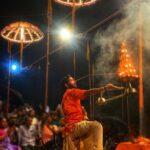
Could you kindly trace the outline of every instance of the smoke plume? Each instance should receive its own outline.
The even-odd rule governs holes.
[[[121,19],[116,19],[104,30],[99,30],[96,35],[95,38],[95,45],[100,48],[99,49],[99,53],[96,60],[96,72],[99,73],[116,73],[118,65],[117,63],[119,56],[119,50],[120,46],[123,41],[126,41],[127,46],[133,61],[138,73],[138,61],[139,39],[139,24],[142,23],[143,35],[143,47],[144,63],[143,61],[144,71],[145,75],[144,80],[148,81],[149,80],[150,81],[149,77],[150,73],[149,65],[150,55],[150,4],[150,0],[145,0],[140,2],[139,4],[139,0],[130,0],[124,7],[122,10],[122,15]],[[109,77],[105,76],[107,78],[103,78],[104,82],[106,80],[111,80],[115,78],[117,78],[116,75]],[[140,20],[140,15],[142,16],[141,18]],[[140,10],[141,7],[141,12]]]

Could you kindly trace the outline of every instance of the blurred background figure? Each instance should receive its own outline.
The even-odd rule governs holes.
[[[12,144],[18,145],[18,128],[16,122],[17,119],[16,116],[11,116],[13,117],[9,118],[9,126],[11,131],[10,135],[10,139]]]
[[[8,123],[6,118],[2,117],[1,119],[0,117],[0,146],[1,150],[20,150],[20,147],[16,146],[11,144],[11,141],[9,136],[11,135],[12,130],[9,128]]]
[[[18,132],[19,137],[18,141],[19,139],[19,144],[22,148],[22,150],[36,150],[36,139],[37,135],[38,135],[36,126],[34,125],[32,125],[32,118],[30,116],[26,116],[24,122],[24,124],[19,127],[19,131]]]
[[[46,148],[47,149],[52,147],[54,136],[51,126],[52,120],[52,116],[51,118],[50,114],[44,114],[41,119],[41,141],[42,139],[43,148]]]
[[[29,115],[32,119],[32,125],[36,125],[37,127],[38,123],[38,120],[36,116],[36,113],[34,109],[32,109],[29,113]]]

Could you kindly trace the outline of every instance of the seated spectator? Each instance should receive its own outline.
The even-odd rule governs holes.
[[[9,126],[11,131],[10,135],[10,139],[12,144],[18,145],[18,128],[16,124],[16,119],[13,115],[9,120]]]
[[[32,109],[29,114],[30,116],[31,118],[32,116],[32,125],[38,125],[38,119],[36,117],[36,113],[34,109]]]
[[[53,132],[51,128],[51,124],[52,120],[51,116],[47,114],[47,115],[42,118],[41,131],[42,140],[43,144],[45,144],[49,142],[50,141],[52,141],[53,137]]]
[[[4,118],[0,118],[0,143],[1,147],[0,145],[1,150],[19,150],[21,149],[17,146],[11,144],[10,141],[9,135],[11,134],[11,131],[8,125],[7,119],[3,117]]]
[[[22,148],[22,150],[36,150],[36,144],[37,130],[35,125],[32,125],[32,118],[29,116],[27,116],[24,121],[25,121],[23,125],[20,126],[18,132],[19,137],[18,141],[19,139],[19,144]]]
[[[1,144],[5,144],[10,143],[9,135],[8,132],[9,134],[9,129],[7,119],[2,117],[1,119],[0,117],[0,139],[1,143],[0,141]]]
[[[63,142],[62,137],[62,133],[61,133],[63,129],[61,126],[63,126],[62,122],[63,123],[61,116],[62,118],[61,110],[60,112],[61,108],[61,105],[57,105],[59,106],[57,107],[55,112],[54,110],[52,113],[52,125],[57,126],[57,134],[55,134],[55,142],[57,142],[57,144],[60,148],[62,145],[62,140]]]
[[[52,115],[52,124],[58,126],[62,125],[61,124],[60,119],[60,117],[57,111],[55,111],[51,113]]]
[[[55,144],[54,140],[54,136],[55,132],[57,134],[59,132],[59,128],[55,125],[50,124],[52,123],[52,118],[50,114],[48,114],[42,118],[41,131],[42,138],[41,138],[43,145],[43,150],[44,148],[48,150],[53,148]]]
[[[64,117],[63,108],[62,110],[62,105],[60,104],[58,104],[56,110],[57,113],[61,115],[60,116],[62,119]]]
[[[19,126],[23,124],[24,112],[22,108],[18,108],[17,113],[17,118],[16,122],[17,126]]]

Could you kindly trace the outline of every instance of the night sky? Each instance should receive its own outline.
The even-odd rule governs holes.
[[[13,22],[20,21],[27,21],[36,25],[42,30],[45,35],[44,39],[38,43],[34,43],[29,46],[24,50],[23,61],[23,66],[30,66],[34,62],[46,54],[46,48],[47,18],[47,0],[6,0],[1,2],[0,7],[0,29],[2,29],[7,25]],[[73,51],[75,48],[77,56],[76,59],[77,63],[77,67],[76,78],[79,78],[88,74],[88,65],[86,59],[86,43],[84,39],[76,41],[70,45],[66,45],[62,50],[50,56],[49,75],[49,103],[51,108],[54,109],[61,100],[60,98],[61,92],[60,84],[63,77],[68,74],[73,74]],[[19,92],[23,95],[23,99],[24,103],[28,103],[38,107],[39,104],[43,104],[44,100],[45,80],[45,58],[31,67],[27,70],[24,70],[19,73],[12,76],[11,81],[11,87]],[[77,10],[76,17],[76,32],[81,33],[87,31],[91,27],[104,19],[109,16],[114,12],[118,10],[124,6],[125,0],[102,0],[91,6],[81,8]],[[67,18],[66,15],[71,12],[71,7],[62,6],[53,2],[53,20],[51,32],[51,52],[61,45],[57,37],[56,32],[61,25],[71,24],[71,14]],[[7,41],[0,38],[0,67],[1,71],[0,78],[0,82],[2,87],[7,87],[7,68],[8,62]],[[92,42],[95,35],[98,29],[105,29],[113,20],[117,19],[121,16],[119,14],[100,27],[96,28],[86,35],[86,38]],[[13,60],[18,61],[19,55],[15,55],[19,48],[18,44],[13,44],[12,49],[13,55]],[[117,103],[112,106],[108,106],[108,109],[103,108],[100,110],[107,114],[109,108],[112,113],[114,108],[119,106],[122,103]],[[79,82],[79,87],[88,89],[88,78]],[[92,54],[93,61],[96,57],[97,52],[94,51]],[[1,89],[2,99],[5,100],[5,95]],[[85,102],[86,107],[89,108],[89,102]],[[135,113],[137,113],[137,109],[135,108]],[[130,116],[133,118],[136,116]]]

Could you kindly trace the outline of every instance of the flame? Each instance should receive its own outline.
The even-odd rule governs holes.
[[[127,46],[126,48],[126,44],[124,41],[121,45],[120,52],[120,59],[118,71],[118,74],[120,78],[127,78],[125,77],[132,78],[137,78],[138,76],[134,67],[132,63],[132,61],[130,55],[128,53]]]

